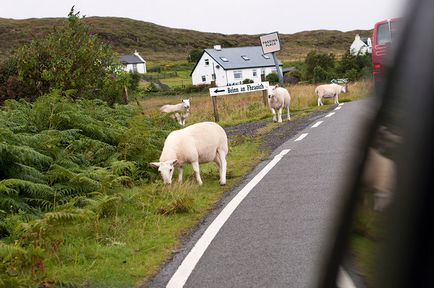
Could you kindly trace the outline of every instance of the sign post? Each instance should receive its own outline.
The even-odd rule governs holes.
[[[283,86],[283,75],[278,63],[276,52],[281,50],[280,43],[278,36],[278,32],[274,32],[272,33],[260,36],[260,39],[263,52],[265,54],[271,53],[272,54],[276,69],[278,75],[279,81],[280,86]]]
[[[267,90],[269,86],[269,82],[259,82],[261,83],[256,83],[237,85],[217,87],[209,88],[209,93],[212,98],[214,117],[216,122],[219,122],[219,117],[217,103],[217,96],[245,93],[259,91],[263,91],[263,101],[266,106],[266,100]]]

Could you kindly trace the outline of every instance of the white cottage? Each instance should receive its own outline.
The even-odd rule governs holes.
[[[140,74],[144,74],[147,72],[146,67],[146,61],[141,57],[137,51],[136,51],[131,55],[123,55],[120,57],[120,61],[124,66],[124,70],[127,72],[136,72]]]
[[[193,85],[211,84],[214,80],[217,86],[224,86],[238,84],[242,83],[246,79],[250,79],[255,82],[261,82],[261,75],[264,77],[269,74],[276,71],[273,58],[271,54],[263,54],[261,46],[228,48],[223,48],[219,45],[215,45],[213,49],[205,49],[199,60],[196,64],[191,73]],[[280,69],[282,69],[282,64],[279,60]]]
[[[371,38],[362,38],[358,33],[355,37],[355,39],[351,45],[350,48],[350,54],[353,55],[364,55],[367,53],[371,54],[372,52],[372,43]]]

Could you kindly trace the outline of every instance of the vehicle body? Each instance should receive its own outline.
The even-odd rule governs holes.
[[[322,288],[350,287],[365,288],[377,287],[386,288],[434,287],[434,182],[431,174],[434,169],[434,133],[434,99],[431,94],[434,89],[434,37],[430,37],[434,31],[434,0],[413,0],[408,2],[405,19],[377,23],[374,33],[374,46],[381,47],[372,59],[377,64],[384,64],[377,59],[386,59],[389,72],[384,76],[376,71],[377,79],[382,81],[382,89],[377,89],[374,99],[378,103],[373,121],[368,123],[356,154],[352,173],[348,173],[343,190],[347,192],[334,230],[331,234],[330,248],[327,252],[317,287]],[[377,39],[380,25],[385,24],[392,28],[389,35],[393,41],[393,23],[403,22],[402,37],[398,42],[391,58],[389,50],[381,51],[382,45],[394,48],[391,42],[383,42]],[[385,174],[371,169],[380,168],[384,171],[394,171],[376,179],[388,180],[385,186],[373,185],[366,182],[366,176]],[[379,192],[387,192],[388,203],[376,202]],[[375,159],[387,164],[371,165],[374,148],[379,157]],[[373,175],[366,172],[378,172]]]
[[[399,34],[401,19],[399,18],[394,18],[377,22],[374,27],[373,36],[372,56],[373,72],[374,79],[376,82],[384,78],[385,72],[390,65],[391,57],[392,52],[397,39],[396,39]]]

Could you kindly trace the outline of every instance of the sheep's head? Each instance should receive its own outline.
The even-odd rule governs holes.
[[[168,160],[170,161],[156,162],[151,162],[150,165],[154,168],[158,168],[158,170],[163,180],[164,184],[171,184],[174,170],[177,160]]]
[[[186,110],[190,109],[190,106],[191,98],[187,99],[182,99],[183,108]]]
[[[269,101],[273,100],[273,99],[275,96],[275,91],[278,86],[269,86],[267,89],[268,95],[268,99]]]
[[[343,93],[347,93],[349,90],[348,91],[348,86],[346,83],[345,86],[343,86],[341,90]]]

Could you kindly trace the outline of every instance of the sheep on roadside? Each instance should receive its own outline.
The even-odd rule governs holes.
[[[182,126],[185,126],[185,123],[189,116],[189,112],[181,113],[176,112],[173,116],[172,116],[175,121]]]
[[[348,89],[347,85],[343,86],[341,86],[337,84],[324,84],[324,85],[317,86],[315,90],[315,94],[319,97],[318,98],[317,102],[318,106],[323,106],[322,99],[323,98],[330,98],[334,97],[334,102],[335,104],[339,104],[339,96],[340,92],[345,93],[349,90]]]
[[[199,168],[199,163],[215,162],[219,168],[220,184],[225,186],[226,182],[226,166],[227,168],[226,156],[228,152],[228,143],[227,136],[223,128],[213,122],[201,122],[176,131],[171,132],[166,139],[164,145],[159,161],[150,163],[151,166],[158,169],[165,184],[171,184],[174,168],[178,166],[178,181],[182,183],[184,164],[191,163],[194,171],[196,179],[199,185],[202,185]]]
[[[180,111],[188,112],[190,108],[191,98],[189,99],[181,99],[181,103],[180,103],[173,105],[169,104],[163,105],[160,109],[161,112],[165,113],[169,113],[173,112]]]
[[[268,89],[268,102],[272,112],[273,116],[273,121],[281,123],[282,121],[282,109],[285,108],[287,109],[287,119],[290,120],[290,102],[291,100],[290,95],[287,89],[281,87],[275,86],[270,86]],[[277,111],[277,118],[276,115],[276,109]]]

